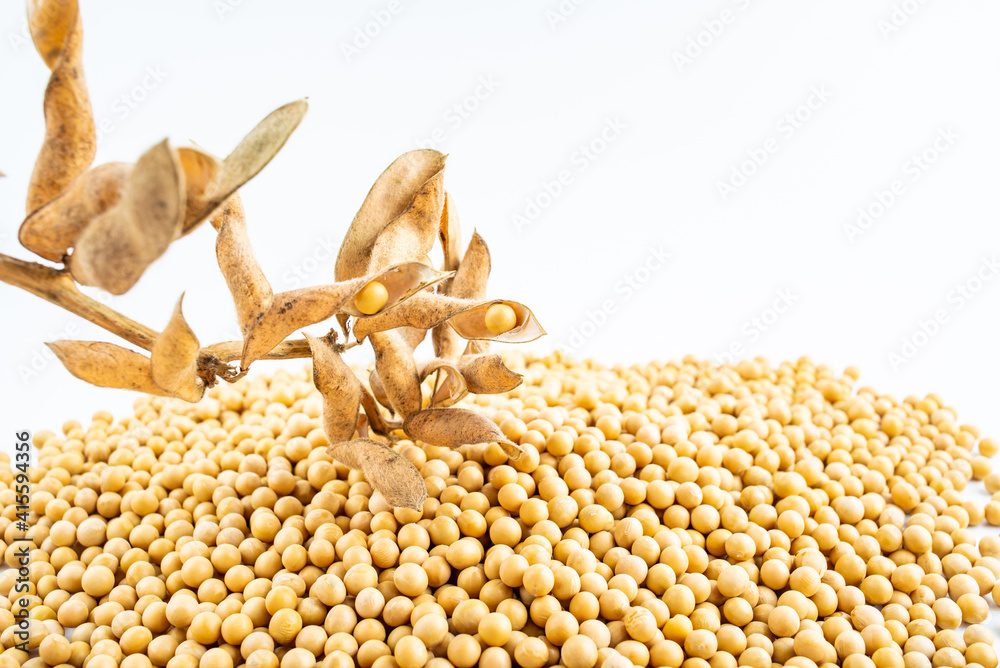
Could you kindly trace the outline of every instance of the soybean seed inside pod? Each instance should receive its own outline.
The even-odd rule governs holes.
[[[495,335],[500,335],[509,331],[515,327],[517,323],[517,317],[513,308],[506,304],[501,303],[490,306],[487,310],[485,316],[485,323],[488,330]]]
[[[329,459],[320,397],[309,370],[251,377],[209,389],[196,405],[161,397],[139,397],[134,415],[117,421],[102,411],[88,427],[68,421],[60,434],[38,431],[28,514],[31,594],[18,592],[16,569],[0,571],[0,668],[66,665],[80,668],[271,668],[547,668],[773,668],[998,668],[989,597],[1000,600],[1000,535],[981,537],[982,524],[1000,525],[1000,474],[991,471],[998,444],[958,418],[938,395],[900,399],[855,386],[856,369],[839,373],[804,358],[772,367],[761,359],[721,366],[694,358],[630,367],[512,354],[505,361],[525,382],[506,394],[471,396],[458,404],[521,449],[516,462],[496,442],[440,448],[396,433],[396,441],[369,441],[413,468],[427,492],[419,508],[393,508],[358,471]],[[7,565],[19,565],[19,498],[9,460],[0,454],[0,539]],[[29,654],[15,648],[16,617],[27,601],[30,614]],[[992,499],[984,507],[962,491],[981,482]]]
[[[354,296],[354,303],[357,309],[362,313],[366,315],[373,315],[377,313],[385,306],[388,301],[388,292],[384,285],[378,281],[371,281]]]

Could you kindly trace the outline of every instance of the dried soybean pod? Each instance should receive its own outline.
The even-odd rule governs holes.
[[[245,213],[238,193],[234,193],[223,205],[219,213],[213,217],[211,224],[218,232],[216,243],[216,253],[219,266],[233,298],[241,331],[245,340],[256,325],[263,317],[273,300],[272,289],[254,255],[246,228]]]
[[[335,277],[340,282],[368,274],[372,248],[378,235],[388,224],[406,211],[417,193],[425,183],[444,168],[445,156],[439,152],[431,149],[421,149],[405,153],[388,166],[375,182],[354,218],[344,238],[336,260]]]
[[[422,477],[412,463],[386,446],[368,439],[354,439],[354,440],[331,445],[328,451],[332,458],[352,468],[361,470],[372,487],[381,494],[392,507],[403,507],[420,510],[426,497],[426,487]]]
[[[96,286],[116,295],[124,294],[138,281],[148,265],[160,256],[179,233],[184,211],[183,173],[176,153],[165,140],[143,154],[137,162],[130,176],[121,199],[116,205],[92,221],[81,233],[68,264],[73,278],[82,284]]]
[[[373,397],[383,406],[392,409],[392,405],[390,401],[377,371],[373,368],[370,372],[369,377],[369,384]]]
[[[368,271],[372,272],[381,270],[392,265],[413,260],[418,260],[430,252],[438,235],[441,214],[444,203],[443,178],[444,174],[443,169],[431,177],[416,193],[408,208],[379,232],[371,249],[371,255]]]
[[[452,272],[439,272],[423,262],[410,261],[393,266],[367,276],[366,288],[370,283],[376,282],[384,288],[386,301],[375,314],[362,312],[353,299],[344,303],[341,310],[345,313],[359,318],[374,317],[385,313],[401,302],[405,301],[418,294],[425,291],[452,276]]]
[[[468,339],[476,339],[514,343],[529,342],[542,336],[546,333],[529,308],[520,303],[508,300],[495,300],[484,302],[457,314],[447,321],[461,337]],[[486,316],[489,309],[497,305],[504,305],[513,310],[516,320],[514,325],[510,330],[496,335],[487,327]]]
[[[318,339],[306,334],[312,354],[314,384],[323,397],[323,426],[328,439],[332,444],[350,439],[354,434],[357,424],[362,394],[360,381],[334,348],[328,337]]]
[[[449,283],[446,294],[455,298],[478,300],[485,299],[487,282],[491,268],[491,261],[488,247],[480,235],[474,231],[472,238],[454,276]],[[436,356],[447,359],[456,359],[461,355],[464,346],[462,337],[447,323],[440,323],[434,326],[433,337]],[[486,352],[489,343],[483,342],[481,352]]]
[[[450,406],[459,401],[469,393],[464,379],[456,366],[447,360],[433,359],[417,367],[421,382],[425,380],[432,374],[436,374],[430,402],[430,407],[445,407]]]
[[[151,352],[151,373],[153,380],[158,386],[171,395],[189,402],[198,402],[205,393],[205,382],[199,377],[197,361],[200,348],[199,341],[184,318],[182,311],[183,294],[176,305],[171,318],[166,327],[153,344]]]
[[[497,394],[507,392],[519,386],[523,381],[523,377],[506,367],[500,354],[491,354],[467,355],[459,359],[458,368],[463,377],[470,392],[476,394]]]
[[[506,438],[500,428],[484,415],[471,410],[459,408],[429,408],[413,414],[406,419],[403,427],[408,436],[432,445],[453,448],[468,444],[497,442],[512,461],[520,458],[522,451],[521,447]]]
[[[411,351],[415,350],[424,339],[426,336],[428,330],[415,327],[404,326],[397,329]]]
[[[272,112],[250,131],[222,162],[216,177],[204,195],[201,206],[185,214],[182,232],[186,234],[206,218],[221,204],[266,166],[283,146],[302,120],[308,108],[306,100],[297,100],[281,107]]]
[[[452,271],[458,269],[461,259],[461,236],[459,218],[450,194],[446,190],[440,225],[439,234],[443,251],[443,270]]]
[[[375,315],[359,319],[354,323],[353,332],[358,341],[362,341],[374,333],[408,327],[425,330],[445,321],[464,311],[474,307],[477,303],[430,292],[419,292],[404,302],[395,307]]]
[[[82,27],[77,0],[28,0],[28,25],[36,50],[52,72],[44,94],[45,137],[31,176],[28,188],[27,213],[32,212],[55,197],[90,166],[96,153],[96,130],[82,65]]]
[[[62,261],[67,252],[75,243],[79,235],[90,221],[117,204],[121,197],[133,165],[125,162],[113,162],[101,165],[83,173],[56,197],[30,214],[21,224],[18,234],[20,243],[27,249],[46,259],[56,262]]]
[[[362,384],[361,389],[361,404],[368,422],[368,427],[373,431],[383,436],[388,436],[393,430],[401,428],[401,423],[386,419],[379,409],[375,399],[369,391]]]
[[[182,147],[177,150],[181,166],[185,176],[186,203],[184,220],[182,226],[182,235],[188,233],[194,229],[197,223],[204,219],[203,211],[208,206],[210,197],[214,189],[222,168],[222,163],[218,158],[200,149],[192,147]]]
[[[375,355],[375,368],[384,387],[387,399],[396,413],[404,419],[415,412],[420,410],[422,401],[419,376],[410,351],[399,334],[394,331],[374,333],[370,338]]]
[[[120,346],[103,342],[73,341],[59,341],[46,344],[72,375],[88,383],[101,387],[130,390],[163,396],[169,396],[153,380],[149,358]]]

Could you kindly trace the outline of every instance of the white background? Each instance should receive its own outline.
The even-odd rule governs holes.
[[[838,369],[857,364],[864,383],[899,397],[935,391],[988,434],[998,435],[1000,283],[982,259],[1000,257],[997,197],[1000,100],[1000,6],[990,2],[930,3],[849,0],[833,4],[784,1],[688,3],[422,2],[291,3],[186,1],[162,5],[84,1],[85,66],[95,117],[111,130],[100,140],[97,163],[132,159],[165,136],[225,155],[262,116],[283,103],[308,95],[311,111],[279,157],[242,191],[259,259],[277,291],[332,281],[336,246],[373,180],[397,155],[438,134],[434,146],[450,154],[446,182],[468,234],[475,226],[492,246],[492,294],[530,304],[550,335],[529,347],[546,351],[561,345],[608,363],[719,355],[737,346],[738,358],[763,354],[774,362],[806,355]],[[15,288],[0,285],[4,325],[0,331],[0,436],[8,449],[15,430],[56,428],[69,417],[85,422],[97,408],[126,413],[134,397],[125,392],[90,388],[47,359],[42,340],[106,338],[103,332]],[[29,174],[43,135],[41,100],[48,72],[26,38],[23,8],[9,1],[0,7],[0,171],[0,251],[26,258],[16,239]],[[212,229],[207,225],[172,246],[128,295],[113,299],[113,307],[157,329],[163,327],[179,294],[186,291],[185,312],[203,343],[236,338],[233,308],[215,262]],[[874,210],[897,179],[895,200],[852,239],[845,228],[857,224],[859,206]],[[945,319],[930,338],[920,334],[920,324],[941,310]],[[651,247],[670,253],[667,263],[646,272]],[[971,300],[953,292],[982,271],[993,280],[969,284]],[[779,315],[768,310],[783,290],[792,305]],[[563,171],[564,186],[555,198],[545,192]],[[724,195],[736,169],[746,180]],[[623,287],[628,276],[642,285],[635,292]],[[901,350],[914,336],[919,350]]]

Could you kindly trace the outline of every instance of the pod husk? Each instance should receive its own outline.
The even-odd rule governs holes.
[[[375,491],[379,492],[392,507],[403,507],[421,511],[426,495],[426,486],[421,475],[412,463],[385,445],[369,439],[360,438],[331,445],[328,450],[331,457],[353,469],[361,470]]]
[[[141,156],[126,183],[123,195],[117,204],[93,220],[80,235],[68,264],[74,279],[81,284],[99,287],[115,295],[124,294],[135,284],[150,264],[159,258],[179,233],[185,205],[184,179],[177,155],[165,139]]]
[[[508,300],[492,300],[481,303],[454,316],[448,320],[448,324],[464,339],[520,343],[532,341],[546,334],[530,309],[521,303]],[[496,335],[489,331],[485,323],[485,315],[490,306],[495,304],[505,304],[513,308],[517,317],[517,325],[512,329],[500,335]]]
[[[496,442],[510,459],[516,461],[523,453],[521,446],[507,439],[499,427],[483,414],[467,409],[453,408],[429,408],[412,414],[404,422],[403,429],[410,438],[441,447],[456,448],[463,445]]]
[[[200,349],[199,341],[182,314],[183,294],[176,305],[171,318],[166,327],[154,342],[151,352],[151,376],[156,384],[171,395],[189,402],[197,402],[203,397],[205,390],[204,381],[199,377],[197,360]]]
[[[323,428],[331,444],[351,439],[357,429],[359,412],[362,396],[362,388],[359,379],[336,351],[328,338],[315,338],[306,334],[312,355],[314,385],[323,397]]]
[[[386,313],[398,304],[450,277],[451,272],[440,272],[422,262],[409,261],[390,267],[386,268],[369,276],[371,280],[376,280],[384,286],[388,294],[388,298],[384,307],[376,314],[369,316],[358,310],[352,299],[344,303],[341,310],[342,312],[360,319],[376,317]]]
[[[72,375],[86,382],[99,387],[129,390],[162,396],[170,396],[170,394],[158,386],[152,378],[150,358],[112,343],[88,341],[57,341],[46,344]]]
[[[475,302],[458,299],[435,293],[419,292],[410,299],[391,309],[384,310],[377,314],[357,319],[354,324],[353,332],[358,341],[363,341],[374,333],[408,327],[425,330],[445,321],[464,311],[476,306]]]
[[[82,230],[95,218],[117,204],[121,197],[133,167],[132,163],[112,162],[94,168],[80,175],[56,197],[31,213],[21,224],[18,234],[19,241],[25,248],[46,259],[59,263],[75,243]]]
[[[185,213],[181,235],[191,232],[204,217],[203,212],[211,204],[210,200],[216,186],[222,167],[221,161],[214,156],[198,148],[190,147],[182,147],[177,149],[180,163],[185,176],[186,200]]]
[[[394,331],[374,333],[370,338],[375,355],[375,369],[384,388],[386,397],[396,414],[404,418],[420,410],[422,402],[419,375],[410,351],[399,334]]]
[[[273,301],[273,291],[254,255],[247,232],[244,208],[238,193],[234,193],[223,205],[219,212],[212,219],[211,224],[218,232],[216,243],[216,253],[219,266],[231,293],[237,313],[237,319],[245,341],[267,311]]]
[[[53,199],[92,164],[96,151],[96,130],[82,65],[82,27],[77,0],[28,0],[28,26],[35,48],[51,71],[44,95],[45,137],[29,181],[26,210],[29,214]]]
[[[469,393],[466,382],[458,367],[447,360],[436,358],[417,366],[421,382],[422,382],[435,373],[435,381],[432,387],[430,402],[430,407],[448,407],[458,402]]]
[[[464,379],[469,392],[476,394],[498,394],[510,391],[521,385],[523,381],[523,377],[506,366],[498,353],[463,356],[458,360],[458,369]]]
[[[421,149],[405,153],[388,166],[375,182],[353,220],[344,238],[336,260],[335,275],[336,281],[345,281],[369,273],[371,253],[377,236],[391,222],[403,214],[411,204],[418,191],[425,183],[444,168],[445,156],[436,150]]]
[[[446,295],[462,299],[479,300],[485,299],[487,283],[491,268],[489,249],[482,237],[475,230],[468,247],[458,266],[455,276],[446,283]],[[460,357],[465,345],[464,341],[452,327],[446,323],[438,323],[433,329],[432,337],[436,356],[440,358],[455,360]],[[484,343],[486,349],[489,343]]]
[[[393,408],[391,403],[376,370],[373,368],[369,374],[369,384],[373,397],[380,404],[391,410]]]
[[[462,257],[461,252],[461,234],[458,214],[450,194],[445,191],[445,199],[442,211],[439,234],[443,251],[443,270],[452,271],[458,269]]]
[[[393,431],[402,427],[401,422],[387,419],[381,412],[375,399],[370,391],[362,384],[361,404],[370,429],[376,433],[386,437],[390,437]]]
[[[400,215],[379,232],[372,247],[368,272],[375,272],[402,262],[419,260],[430,252],[438,235],[444,199],[443,180],[443,170],[433,175],[416,193],[409,207]]]

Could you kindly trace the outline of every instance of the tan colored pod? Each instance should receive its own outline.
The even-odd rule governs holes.
[[[520,458],[523,452],[522,448],[505,437],[499,427],[483,414],[463,408],[429,408],[410,415],[404,422],[403,429],[410,438],[441,447],[456,448],[462,445],[494,442],[498,443],[510,459],[515,461]]]
[[[491,261],[488,247],[482,237],[475,230],[468,247],[458,266],[455,276],[447,282],[446,294],[460,299],[485,300],[487,284],[491,268]],[[465,345],[464,341],[452,327],[446,323],[440,323],[434,326],[432,336],[436,357],[454,360],[461,355]],[[485,352],[488,347],[488,342],[483,342],[481,352]]]
[[[476,306],[475,302],[458,299],[435,293],[419,292],[406,301],[393,308],[384,310],[376,315],[357,319],[354,323],[353,332],[358,341],[363,341],[374,333],[408,327],[424,330],[430,329],[438,323],[442,323],[460,313]]]
[[[446,271],[453,271],[458,269],[462,257],[461,252],[461,234],[458,214],[451,196],[446,190],[439,231],[443,254],[443,264],[442,268]]]
[[[198,402],[205,393],[205,382],[199,377],[197,361],[200,349],[199,341],[184,318],[182,311],[183,294],[176,305],[171,318],[166,327],[153,344],[151,352],[151,373],[153,380],[158,386],[171,395],[189,402]]]
[[[413,464],[385,445],[368,439],[361,438],[331,445],[328,450],[332,458],[354,469],[361,470],[372,487],[384,497],[391,507],[402,507],[420,510],[426,497],[426,487],[422,477]]]
[[[472,308],[462,311],[448,320],[448,324],[464,339],[473,339],[514,343],[520,343],[532,341],[546,334],[530,309],[521,303],[508,300],[494,300],[481,303]],[[502,304],[510,307],[514,311],[516,318],[516,325],[508,331],[498,335],[493,333],[487,328],[485,316],[488,309],[495,304]]]
[[[170,395],[155,383],[152,377],[150,359],[138,353],[110,343],[82,341],[58,341],[46,344],[54,353],[72,375],[90,384],[107,388],[124,389],[163,396]]]
[[[349,315],[359,318],[367,318],[378,317],[392,310],[395,306],[432,287],[452,276],[452,272],[439,272],[424,262],[409,261],[383,269],[368,276],[369,282],[376,281],[386,289],[387,299],[385,304],[376,314],[367,315],[359,310],[353,300],[346,301],[341,307],[341,311]]]
[[[378,406],[375,399],[370,391],[363,384],[361,387],[361,405],[368,423],[367,426],[374,432],[383,436],[388,436],[393,431],[397,429],[401,429],[402,425],[399,421],[387,419],[382,413]]]
[[[506,367],[499,353],[462,356],[458,362],[458,368],[470,392],[476,394],[498,394],[510,391],[521,385],[524,377]]]
[[[444,175],[443,169],[430,178],[416,193],[409,207],[400,215],[379,232],[372,247],[368,271],[374,272],[402,262],[418,260],[430,252],[438,236],[441,214],[444,203],[443,179]]]
[[[177,149],[181,166],[185,176],[186,200],[185,213],[181,235],[186,234],[194,229],[198,223],[205,218],[204,211],[209,205],[222,169],[222,163],[218,158],[198,148],[192,147],[182,147]]]
[[[74,279],[81,284],[95,286],[117,295],[124,294],[136,283],[149,265],[161,255],[178,235],[184,212],[184,179],[176,153],[165,139],[142,155],[131,173],[120,201],[91,222],[80,235],[68,264]]]
[[[211,220],[211,224],[218,232],[216,243],[216,253],[219,266],[233,298],[240,328],[245,340],[270,307],[273,299],[272,289],[254,255],[247,231],[244,209],[238,193],[234,193]]]
[[[337,282],[359,277],[368,273],[372,249],[379,234],[388,224],[406,211],[417,193],[425,183],[444,168],[445,156],[440,152],[430,149],[420,149],[405,153],[394,161],[377,179],[354,218],[344,238],[336,260],[335,275]]]
[[[390,401],[377,371],[373,367],[369,374],[369,385],[373,396],[378,402],[378,403],[387,408],[392,409],[392,405]]]
[[[53,199],[92,164],[96,151],[96,130],[82,65],[82,27],[77,0],[28,0],[28,27],[37,51],[51,71],[44,95],[45,136],[29,182],[26,209],[29,214]]]
[[[429,407],[446,407],[455,404],[469,393],[465,380],[457,367],[449,361],[437,358],[418,365],[418,372],[422,383],[433,374],[435,378],[432,389]]]
[[[323,428],[330,442],[336,443],[350,439],[355,433],[362,396],[361,382],[335,349],[328,337],[315,338],[305,333],[312,353],[313,381],[323,398]]]
[[[27,249],[46,259],[56,262],[61,262],[87,224],[96,217],[117,204],[121,197],[134,164],[122,162],[113,162],[104,164],[83,173],[56,197],[30,214],[21,224],[18,234],[20,243]]]
[[[398,415],[404,418],[420,410],[422,402],[419,376],[411,352],[399,334],[394,331],[374,333],[369,339],[375,354],[375,369],[384,388],[386,399]]]

